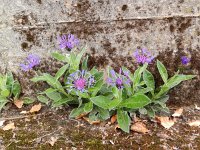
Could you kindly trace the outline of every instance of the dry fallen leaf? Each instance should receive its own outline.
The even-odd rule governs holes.
[[[40,103],[36,105],[35,105],[30,109],[30,113],[37,112],[41,109],[42,105],[41,107],[41,103]]]
[[[51,137],[49,141],[47,142],[52,146],[54,146],[55,142],[56,143],[58,139],[58,137]]]
[[[183,112],[183,108],[180,108],[178,109],[174,112],[175,113],[171,115],[174,117],[180,117],[181,116]]]
[[[5,121],[6,120],[0,120],[0,127],[3,126],[3,125]]]
[[[76,117],[76,119],[80,119],[86,116],[88,113],[84,113],[80,114],[80,115]]]
[[[116,125],[115,128],[115,130],[121,129],[119,125]]]
[[[15,127],[14,123],[10,123],[5,126],[3,128],[4,131],[12,129],[15,129]]]
[[[24,102],[21,100],[16,99],[15,101],[14,99],[14,103],[17,108],[22,108]]]
[[[200,106],[199,108],[195,103],[195,108],[196,110],[200,110]]]
[[[194,120],[196,121],[192,121],[188,122],[189,126],[196,126],[194,127],[200,126],[200,120]]]
[[[21,111],[20,114],[27,114],[29,112],[25,111]]]
[[[99,124],[100,122],[100,120],[91,121],[88,117],[83,117],[84,120],[91,124]]]
[[[175,119],[171,119],[168,117],[156,117],[156,118],[161,124],[161,125],[167,129],[168,129],[174,125],[175,121]]]
[[[113,115],[111,118],[111,122],[112,124],[116,122],[117,118],[117,115]]]
[[[147,133],[150,131],[147,129],[145,124],[141,122],[137,122],[135,123],[131,126],[131,130],[134,131],[141,133]]]

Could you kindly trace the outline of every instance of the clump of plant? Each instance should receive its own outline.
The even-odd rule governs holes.
[[[66,35],[58,38],[60,47],[62,49],[70,49],[72,53],[68,54],[62,54],[59,52],[53,52],[52,54],[53,58],[63,62],[64,66],[59,69],[57,73],[53,76],[47,73],[43,73],[31,79],[33,82],[44,81],[48,83],[50,87],[43,92],[39,93],[38,100],[42,102],[47,104],[51,102],[52,107],[57,107],[68,104],[75,104],[79,107],[83,107],[83,105],[87,107],[93,104],[89,100],[90,97],[95,97],[99,90],[100,90],[103,83],[103,73],[98,71],[95,67],[88,71],[87,64],[87,57],[81,61],[81,59],[86,49],[82,47],[80,51],[77,47],[78,41],[74,36],[70,34],[67,39]]]
[[[157,62],[157,68],[160,74],[164,84],[160,87],[156,87],[154,78],[150,71],[148,71],[148,65],[154,60],[154,56],[148,51],[146,49],[138,50],[133,55],[139,66],[133,74],[125,67],[123,67],[117,72],[109,66],[107,70],[107,79],[104,81],[104,73],[97,70],[95,67],[90,70],[87,66],[87,62],[88,58],[82,59],[85,49],[80,50],[76,48],[78,41],[74,36],[70,35],[68,36],[62,36],[58,38],[61,49],[70,49],[72,53],[64,55],[58,52],[52,53],[52,56],[56,59],[65,63],[65,65],[59,69],[55,76],[45,73],[42,74],[33,78],[32,81],[36,82],[41,81],[45,81],[51,86],[38,96],[38,100],[47,104],[51,101],[53,107],[65,105],[75,104],[76,108],[72,110],[70,117],[77,117],[84,114],[84,115],[88,115],[90,121],[105,120],[114,114],[117,114],[117,120],[120,127],[124,132],[129,132],[131,120],[131,115],[137,113],[147,115],[150,117],[154,117],[155,113],[163,111],[166,112],[170,112],[165,103],[169,99],[168,91],[183,81],[191,79],[195,77],[195,75],[187,75],[179,74],[178,70],[173,77],[168,77],[167,69],[165,67],[158,59]],[[62,82],[58,79],[62,77]]]
[[[0,112],[4,106],[9,102],[15,100],[13,99],[18,99],[19,96],[21,92],[21,87],[19,81],[15,79],[14,78],[12,73],[8,73],[4,75],[0,74]]]

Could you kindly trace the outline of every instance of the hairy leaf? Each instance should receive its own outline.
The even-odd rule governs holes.
[[[160,74],[165,84],[167,82],[168,78],[168,74],[166,69],[164,65],[158,60],[157,61],[157,67]]]
[[[130,117],[129,117],[127,112],[120,109],[118,109],[117,112],[117,120],[119,125],[122,130],[128,133],[129,133],[130,129],[130,125],[131,121]]]

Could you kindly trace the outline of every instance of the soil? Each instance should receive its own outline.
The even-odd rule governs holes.
[[[36,114],[30,115],[23,115],[19,113],[23,110],[29,110],[31,106],[28,106],[21,109],[18,109],[13,106],[10,106],[9,110],[4,110],[1,114],[0,120],[5,119],[4,125],[10,122],[14,122],[16,127],[14,130],[3,131],[1,127],[0,132],[0,149],[13,150],[44,150],[61,150],[74,149],[72,150],[81,149],[110,149],[131,149],[154,150],[196,150],[200,148],[200,127],[190,127],[187,123],[188,121],[200,119],[200,110],[195,109],[194,105],[182,107],[184,108],[183,115],[177,119],[176,123],[170,129],[166,129],[152,119],[150,120],[144,118],[143,120],[150,132],[146,134],[143,134],[131,131],[129,134],[115,129],[116,124],[109,124],[109,120],[108,120],[97,125],[91,125],[85,121],[80,119],[69,119],[68,116],[72,108],[70,107],[61,108],[56,110],[48,108],[47,106],[43,106],[41,111]],[[180,106],[169,106],[172,112]],[[50,145],[51,139],[57,139],[53,146]],[[16,117],[23,117],[17,119]]]

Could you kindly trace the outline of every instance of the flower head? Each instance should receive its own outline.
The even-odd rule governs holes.
[[[129,74],[129,72],[127,71],[123,71],[122,72],[121,67],[119,73],[117,73],[113,70],[110,70],[110,77],[108,77],[106,81],[107,81],[107,84],[111,86],[115,86],[119,89],[123,89],[124,87],[124,85],[130,85],[131,80],[130,80],[128,76]]]
[[[69,36],[63,35],[58,37],[58,40],[60,49],[65,49],[66,48],[71,49],[78,45],[79,44],[79,40],[77,38],[76,39],[74,35],[70,34],[67,35]]]
[[[182,64],[185,65],[186,65],[190,62],[190,58],[189,58],[186,56],[182,56],[181,59]]]
[[[67,81],[66,83],[70,89],[67,91],[71,92],[73,90],[83,92],[87,92],[87,89],[91,87],[95,84],[95,81],[94,76],[93,76],[88,72],[84,70],[81,71],[79,70],[69,75],[68,79],[67,77]]]
[[[136,50],[133,54],[134,57],[137,63],[142,64],[147,63],[151,63],[154,58],[154,57],[147,49],[143,48],[139,53],[139,50]]]
[[[39,65],[40,61],[40,60],[39,56],[38,56],[34,54],[29,54],[27,58],[26,57],[26,61],[25,64],[20,64],[20,66],[23,71],[27,71],[38,65]]]

